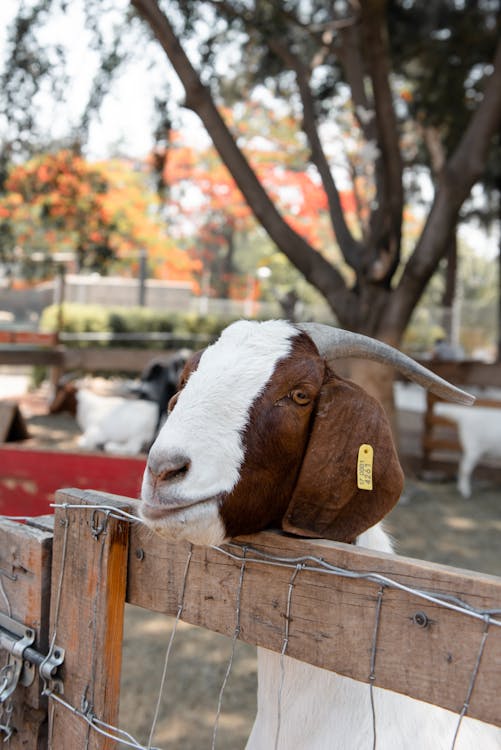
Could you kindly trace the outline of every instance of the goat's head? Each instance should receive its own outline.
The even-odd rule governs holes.
[[[146,523],[165,536],[205,544],[216,544],[233,535],[252,533],[272,525],[311,536],[350,541],[383,517],[398,502],[403,479],[388,422],[381,406],[355,384],[335,376],[328,363],[332,357],[356,355],[391,363],[414,379],[446,394],[451,398],[465,401],[469,398],[395,350],[377,341],[327,327],[294,325],[284,321],[252,322],[242,321],[229,326],[214,345],[192,357],[183,372],[178,393],[171,399],[169,416],[152,447],[144,475],[140,515]],[[359,489],[357,482],[357,458],[361,445],[370,445],[373,451],[373,490]]]

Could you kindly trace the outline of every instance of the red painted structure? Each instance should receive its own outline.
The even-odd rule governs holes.
[[[57,451],[37,450],[22,446],[2,445],[0,449],[0,515],[13,515],[34,516],[54,512],[50,505],[54,500],[54,494],[57,489],[68,487],[77,487],[81,489],[93,489],[134,498],[139,496],[143,471],[146,463],[146,456],[135,457],[115,456],[92,453],[72,453]]]

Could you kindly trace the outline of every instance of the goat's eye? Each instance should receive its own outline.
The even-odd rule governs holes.
[[[303,390],[299,389],[293,389],[289,394],[290,398],[298,405],[306,405],[310,403],[311,399]]]

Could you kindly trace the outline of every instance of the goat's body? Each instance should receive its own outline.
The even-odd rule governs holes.
[[[149,446],[154,437],[158,419],[158,405],[154,402],[114,397],[101,396],[81,389],[77,394],[77,420],[83,432],[78,441],[80,447],[91,450],[102,448],[107,452],[113,454],[136,455]]]
[[[342,750],[370,750],[373,746],[373,726],[369,685],[336,674],[263,649],[258,649],[258,709],[255,723],[245,750]],[[458,715],[435,706],[386,690],[374,688],[376,747],[380,750],[450,750],[458,722]],[[467,718],[463,718],[454,750],[501,750],[501,729]],[[280,714],[278,708],[279,694],[281,698]],[[274,743],[278,730],[278,742]]]
[[[438,403],[435,408],[437,413],[455,422],[457,426],[462,453],[458,471],[458,490],[464,498],[471,496],[471,475],[480,458],[486,455],[501,456],[501,409],[480,406],[473,409],[454,404]]]
[[[258,649],[258,698],[257,716],[245,750],[370,750],[373,746],[373,724],[369,685],[264,649]],[[458,722],[457,714],[388,690],[374,688],[376,747],[384,750],[450,750]],[[464,717],[454,750],[501,750],[501,729]],[[358,544],[380,552],[392,552],[389,536],[377,525],[359,537]]]

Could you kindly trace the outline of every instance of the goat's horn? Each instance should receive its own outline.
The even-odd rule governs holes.
[[[472,395],[454,386],[398,350],[389,345],[369,337],[327,325],[314,323],[305,323],[297,326],[309,335],[317,347],[321,355],[329,361],[345,357],[354,357],[372,360],[385,364],[389,364],[410,379],[428,389],[436,395],[453,402],[469,405],[473,403],[475,399]]]

